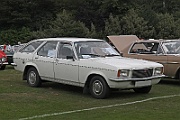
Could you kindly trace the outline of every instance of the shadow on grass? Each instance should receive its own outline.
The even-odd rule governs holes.
[[[83,88],[75,86],[67,85],[58,83],[50,82],[46,82],[42,84],[41,88],[47,89],[51,89],[56,91],[67,92],[74,95],[75,94],[79,96],[79,95],[82,96],[91,97],[90,93],[88,93],[84,94],[83,92]],[[127,98],[131,98],[139,95],[143,95],[142,94],[136,93],[132,90],[112,90],[110,95],[108,99],[111,99],[124,98],[122,99]]]
[[[180,88],[180,80],[176,79],[166,78],[162,80],[161,79],[160,84],[174,85],[179,86]]]
[[[13,69],[15,68],[11,65],[6,65],[5,71],[6,70]]]
[[[51,82],[46,82],[44,83],[43,83],[41,87],[47,89],[52,89],[56,91],[61,91],[72,92],[80,94],[82,94],[83,90],[83,88],[69,85],[59,83]]]

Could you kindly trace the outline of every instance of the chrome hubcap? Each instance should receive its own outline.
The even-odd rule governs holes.
[[[29,74],[29,82],[30,84],[34,84],[36,81],[36,73],[33,71],[32,70]]]
[[[93,92],[98,95],[102,93],[103,91],[103,85],[99,80],[95,80],[93,83]]]

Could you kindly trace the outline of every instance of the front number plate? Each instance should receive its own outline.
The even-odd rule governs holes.
[[[149,80],[147,81],[139,81],[135,82],[135,87],[138,87],[147,86],[151,85],[151,81]]]

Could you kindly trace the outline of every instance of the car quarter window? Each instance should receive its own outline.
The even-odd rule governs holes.
[[[43,42],[44,41],[36,41],[34,42],[33,42],[29,44],[20,50],[18,51],[21,52],[26,52],[31,53],[35,51]]]
[[[58,47],[58,51],[57,58],[66,59],[67,59],[67,56],[70,56],[75,57],[73,50],[73,48],[71,44],[69,43],[60,43]]]
[[[47,57],[55,57],[56,53],[56,51],[57,41],[51,41],[47,42],[41,47],[37,53],[37,55]]]

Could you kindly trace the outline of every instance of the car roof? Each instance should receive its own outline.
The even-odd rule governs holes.
[[[140,40],[135,42],[138,43],[136,42],[142,43],[140,42],[149,43],[154,42],[154,43],[167,42],[180,41],[180,39],[171,39],[173,40],[169,39],[165,40],[167,39],[159,39],[157,40]]]
[[[144,43],[149,43],[153,42],[154,43],[158,43],[162,41],[163,40],[140,40],[138,41],[135,42],[138,43],[136,42],[141,43],[143,42]]]
[[[98,39],[86,38],[45,38],[41,39],[37,39],[32,41],[53,41],[51,40],[58,41],[62,41],[73,42],[86,41],[105,41],[103,40]]]

